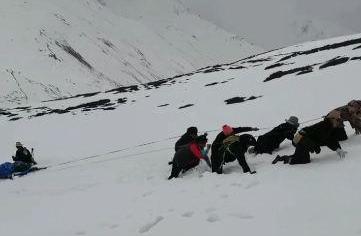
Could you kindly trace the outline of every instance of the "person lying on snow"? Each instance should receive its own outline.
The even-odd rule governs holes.
[[[355,129],[355,134],[359,135],[360,133],[361,135],[361,101],[359,100],[351,100],[347,105],[339,107],[333,110],[326,115],[327,118],[336,118],[341,117],[342,121],[343,122],[348,121],[353,129]],[[345,140],[348,138],[346,132],[343,126],[337,128],[337,132],[338,140],[341,141]]]
[[[338,128],[342,126],[342,119],[339,117],[338,119],[334,118],[326,118],[322,121],[315,124],[311,126],[304,128],[296,134],[293,143],[296,148],[294,154],[289,156],[278,156],[273,160],[272,164],[275,164],[279,161],[283,161],[285,165],[286,163],[293,164],[303,164],[310,163],[310,153],[314,153],[319,154],[322,146],[326,146],[332,150],[337,152],[337,154],[340,158],[344,158],[347,153],[346,151],[342,150],[337,136]]]
[[[223,153],[219,151],[221,150],[220,149],[223,145],[223,141],[229,136],[243,132],[254,131],[260,130],[258,128],[246,127],[239,127],[235,128],[231,127],[228,125],[224,125],[222,128],[222,132],[219,133],[212,144],[211,149],[211,154],[212,172],[216,172],[216,173],[220,174],[223,172],[218,168],[221,166],[223,158],[222,155]]]
[[[257,171],[251,171],[249,166],[245,158],[245,154],[250,146],[255,146],[256,142],[255,138],[249,134],[244,134],[239,136],[235,135],[231,135],[224,139],[223,144],[219,149],[217,157],[222,159],[215,161],[218,165],[217,167],[212,161],[212,168],[214,168],[218,174],[223,174],[223,164],[235,161],[236,159],[242,168],[244,173],[248,173],[253,174]]]
[[[180,147],[188,144],[195,140],[196,136],[197,138],[198,132],[197,127],[189,127],[186,132],[186,133],[182,135],[180,139],[175,143],[175,151],[177,152],[180,148]]]
[[[169,180],[173,178],[177,178],[181,172],[184,173],[190,169],[200,164],[200,160],[205,160],[208,166],[211,167],[211,165],[207,154],[210,147],[208,146],[206,150],[204,150],[206,146],[207,142],[207,135],[205,134],[195,138],[195,140],[189,144],[182,147],[176,152],[173,158],[171,174],[168,178]]]
[[[294,136],[297,131],[298,127],[299,127],[298,118],[294,116],[289,117],[291,118],[285,120],[285,123],[283,123],[274,128],[270,131],[258,137],[256,146],[252,149],[250,149],[250,153],[260,154],[265,153],[272,154],[273,151],[279,148],[280,144],[286,139],[293,140]]]

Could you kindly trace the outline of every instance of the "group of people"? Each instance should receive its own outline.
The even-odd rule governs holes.
[[[32,152],[31,152],[20,142],[16,142],[15,147],[16,145],[16,151],[15,156],[12,156],[13,162],[6,162],[2,164],[0,164],[0,178],[4,179],[11,178],[14,173],[27,173],[28,171],[32,171],[37,169],[38,168],[34,166],[38,163],[34,160],[33,156]]]
[[[258,136],[257,140],[252,135],[248,134],[236,135],[240,133],[260,130],[255,127],[239,127],[235,128],[228,125],[224,125],[221,132],[218,134],[212,144],[207,144],[207,133],[198,136],[198,131],[196,127],[189,127],[187,130],[175,144],[175,154],[172,161],[168,163],[172,166],[171,174],[168,179],[177,178],[179,174],[185,172],[199,164],[201,160],[205,161],[212,171],[219,174],[223,174],[223,166],[227,163],[237,160],[245,173],[253,174],[257,172],[250,169],[245,157],[247,151],[256,155],[264,153],[272,154],[276,150],[277,150],[282,142],[287,139],[291,141],[296,151],[291,155],[277,156],[272,162],[273,165],[280,161],[286,164],[303,164],[310,163],[310,153],[320,154],[321,147],[326,146],[337,153],[340,158],[344,158],[347,152],[342,149],[339,141],[343,141],[348,138],[343,124],[347,120],[355,131],[356,135],[361,134],[361,100],[353,100],[344,106],[336,108],[323,117],[322,121],[297,131],[300,125],[297,117],[291,116],[284,122],[263,135]],[[208,154],[211,149],[211,156],[209,159]]]

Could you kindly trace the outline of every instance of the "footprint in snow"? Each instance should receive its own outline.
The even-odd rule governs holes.
[[[228,194],[224,194],[220,195],[220,198],[225,199],[229,197]]]
[[[142,194],[142,197],[147,197],[151,195],[152,195],[153,192],[151,191],[147,191],[149,192],[144,192],[146,193]]]
[[[114,225],[110,225],[109,228],[111,229],[115,229],[119,227],[119,225],[117,224],[112,224]]]
[[[214,208],[208,208],[204,211],[207,213],[215,212],[217,210]]]
[[[182,214],[183,217],[187,217],[188,218],[193,216],[194,214],[194,212],[190,211],[186,212]]]
[[[241,219],[252,219],[255,217],[253,216],[248,214],[238,213],[232,213],[228,215]]]
[[[218,215],[214,214],[210,215],[207,219],[208,222],[213,223],[219,221],[220,221],[220,219]]]
[[[236,187],[242,187],[242,184],[240,183],[232,183],[231,186]]]
[[[249,189],[254,187],[258,185],[259,185],[259,181],[253,181],[249,183],[245,186],[245,189]]]
[[[79,231],[75,233],[77,234],[75,235],[86,235],[86,231]]]
[[[160,222],[165,218],[161,216],[159,216],[151,222],[148,223],[143,226],[139,229],[139,233],[143,233],[141,234],[148,232]]]

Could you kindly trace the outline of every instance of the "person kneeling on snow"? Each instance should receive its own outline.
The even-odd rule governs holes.
[[[168,179],[177,178],[181,172],[183,173],[196,166],[200,164],[200,160],[205,160],[208,166],[211,166],[209,159],[207,155],[207,149],[210,150],[208,145],[206,150],[204,150],[207,143],[207,139],[206,134],[194,138],[196,139],[189,144],[184,146],[177,151],[174,156],[172,163],[172,169],[171,174]]]
[[[310,163],[310,153],[314,153],[319,154],[321,150],[320,146],[326,146],[332,150],[337,152],[337,154],[340,158],[344,158],[347,152],[341,149],[337,135],[338,129],[342,124],[342,119],[330,118],[325,118],[324,120],[313,125],[308,127],[304,128],[296,134],[293,143],[296,148],[294,154],[289,156],[278,156],[273,160],[272,165],[282,160],[286,165],[286,163],[293,164],[303,164]]]
[[[175,143],[175,151],[178,151],[181,147],[190,143],[194,141],[197,136],[198,132],[197,127],[189,127],[186,132],[186,133],[182,135],[180,139]]]
[[[223,141],[228,137],[235,134],[243,132],[254,131],[260,130],[258,128],[246,127],[241,127],[235,128],[231,127],[228,125],[224,125],[222,128],[222,132],[219,133],[212,144],[211,150],[211,154],[212,172],[216,172],[220,175],[222,173],[219,168],[221,166],[223,158],[220,149],[223,145]]]
[[[29,150],[25,147],[19,142],[16,142],[16,146],[17,150],[15,156],[12,157],[12,158],[14,162],[14,166],[15,172],[20,172],[29,169],[32,165],[36,165],[37,164],[34,159],[32,155]]]
[[[248,173],[253,174],[257,171],[251,171],[245,157],[245,154],[250,146],[255,146],[256,142],[255,138],[249,134],[244,134],[239,136],[235,135],[228,136],[223,142],[223,144],[220,148],[218,157],[222,159],[215,162],[220,165],[216,166],[212,161],[212,168],[216,169],[218,174],[223,174],[223,164],[235,161],[236,159],[242,168],[244,173]]]
[[[297,131],[298,127],[299,127],[298,118],[292,115],[289,119],[285,120],[286,122],[281,124],[270,131],[258,137],[256,146],[251,150],[249,151],[256,154],[260,154],[265,153],[272,154],[272,153],[275,149],[279,148],[280,144],[286,139],[293,140],[294,136]]]

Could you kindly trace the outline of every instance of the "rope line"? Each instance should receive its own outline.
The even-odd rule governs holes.
[[[49,168],[61,166],[74,163],[105,156],[129,150],[140,147],[143,147],[175,139],[179,138],[183,135],[177,135],[179,136],[174,136],[163,139],[158,140],[144,143],[133,146],[128,147],[107,152],[99,154],[97,154],[77,159],[59,163],[54,165],[46,166]],[[173,149],[174,148],[165,148],[143,152],[131,154],[126,155],[117,157],[116,159],[121,158],[128,157],[137,156],[150,153],[159,152],[161,151]],[[323,116],[300,122],[300,124],[305,124],[318,120],[323,119]],[[202,131],[205,133],[210,133],[217,132],[220,130],[218,129],[212,129],[214,130],[210,130]],[[272,127],[262,127],[264,128],[259,128],[259,130],[270,130],[274,128]],[[111,158],[106,160],[98,161],[95,163],[102,162],[112,160],[115,158]],[[258,135],[254,135],[254,137],[258,137],[262,134]]]

